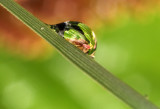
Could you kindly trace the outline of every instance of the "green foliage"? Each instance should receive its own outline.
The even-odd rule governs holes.
[[[79,91],[88,88],[84,88],[83,85],[88,83],[88,78],[79,88],[79,90],[75,89],[79,86],[74,85],[74,80],[78,80],[79,76],[72,77],[77,72],[77,68],[74,72],[73,67],[69,68],[69,66],[65,67],[68,63],[62,64],[63,60],[59,61],[59,67],[55,67],[58,63],[58,62],[54,60],[61,59],[56,57],[52,60],[48,60],[45,62],[39,61],[37,60],[28,62],[22,59],[13,57],[2,53],[1,56],[1,71],[2,71],[1,75],[1,85],[0,87],[4,90],[1,90],[2,103],[1,105],[8,109],[24,109],[29,108],[35,109],[44,108],[53,109],[51,108],[66,109],[67,106],[70,109],[95,109],[92,107],[96,106],[97,101],[101,100],[106,106],[110,105],[109,101],[106,101],[107,97],[103,97],[97,94],[98,97],[92,101],[91,105],[89,105],[89,101],[95,97],[97,93],[95,93],[88,97],[87,103],[84,101],[82,105],[80,102],[76,102],[76,97],[72,95],[77,95],[78,100],[82,101],[85,97],[86,91],[80,94]],[[0,3],[11,12],[36,32],[53,45],[65,56],[72,62],[85,72],[96,80],[106,88],[129,105],[136,109],[159,109],[151,103],[132,89],[111,74],[102,67],[91,58],[83,53],[75,47],[70,44],[58,36],[41,22],[35,18],[22,8],[11,0],[1,0]],[[123,27],[117,31],[113,32],[107,32],[105,33],[111,37],[105,38],[103,37],[98,41],[103,43],[103,39],[109,39],[113,41],[114,37],[118,41],[123,41],[123,35],[126,34],[126,30],[123,34]],[[99,58],[102,58],[104,63],[109,61],[104,61],[106,55],[105,50],[107,46],[103,46],[101,45],[99,50],[101,50]],[[99,92],[105,93],[96,86],[97,88],[88,92],[91,93],[95,90],[100,90]],[[105,109],[106,107],[101,106],[104,104],[99,103],[96,109],[101,107]],[[117,53],[110,52],[114,54],[110,56],[117,56],[118,51],[114,51]],[[114,104],[113,104],[115,109],[120,107]],[[73,72],[70,76],[66,71],[69,70],[68,72]],[[121,36],[117,37],[117,33],[121,33]],[[125,52],[122,53],[122,49],[119,49],[120,53],[125,54]],[[106,42],[104,43],[110,44],[114,42]],[[105,35],[103,30],[101,36]],[[67,80],[64,82],[58,80]],[[40,27],[44,27],[43,31]],[[130,69],[128,73],[132,73]],[[61,76],[54,76],[59,74]],[[98,53],[97,55],[97,61],[98,59]],[[61,93],[58,96],[57,93]],[[108,50],[113,50],[112,48]],[[122,59],[126,59],[121,57],[120,57]],[[117,71],[120,69],[116,69]],[[60,73],[60,69],[62,72]],[[66,75],[66,79],[64,79]]]

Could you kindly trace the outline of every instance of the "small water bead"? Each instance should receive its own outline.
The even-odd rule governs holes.
[[[44,30],[44,27],[41,27],[41,30]]]

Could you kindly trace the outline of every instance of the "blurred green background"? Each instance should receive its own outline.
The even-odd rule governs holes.
[[[132,0],[125,2],[126,1],[94,0],[96,1],[88,0],[61,0],[57,1],[43,0],[18,0],[16,1],[44,22],[53,24],[68,20],[75,20],[83,22],[90,26],[95,32],[97,37],[98,43],[95,60],[123,81],[128,84],[154,103],[160,107],[160,84],[159,86],[160,80],[160,56],[160,23],[159,2],[155,0],[156,1],[139,0],[141,1]],[[0,6],[0,84],[0,109],[131,109],[129,107],[116,97],[107,91],[88,76],[68,61],[50,45],[26,27],[19,21],[7,12]]]

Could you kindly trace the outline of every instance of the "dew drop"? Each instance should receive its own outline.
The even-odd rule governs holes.
[[[41,30],[44,30],[44,27],[41,27]]]

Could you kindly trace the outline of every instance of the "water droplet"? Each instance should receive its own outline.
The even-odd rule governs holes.
[[[96,42],[96,37],[93,31],[86,25],[80,22],[72,21],[66,21],[68,22],[63,22],[58,24],[52,25],[47,24],[48,28],[49,27],[56,32],[62,37],[68,41],[70,43],[74,45],[85,53],[89,55],[93,58],[94,58],[94,55],[96,50],[97,40]]]
[[[44,30],[44,27],[41,27],[41,30]]]

